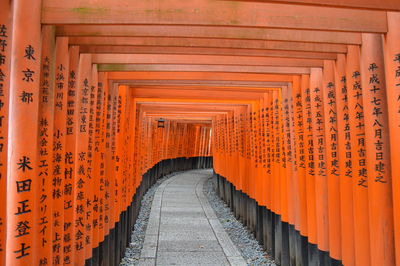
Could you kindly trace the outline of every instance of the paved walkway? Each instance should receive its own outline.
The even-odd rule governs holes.
[[[193,170],[177,174],[166,181],[159,186],[155,194],[151,209],[150,216],[142,251],[139,265],[247,265],[240,253],[232,242],[220,223],[206,197],[203,193],[203,185],[208,178],[212,175],[212,171],[208,170]]]

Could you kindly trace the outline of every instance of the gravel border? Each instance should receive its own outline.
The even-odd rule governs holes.
[[[274,266],[276,265],[271,256],[266,253],[255,238],[235,217],[228,206],[219,197],[216,193],[213,187],[213,178],[215,177],[210,177],[205,183],[203,189],[204,193],[208,199],[210,204],[223,227],[228,234],[232,241],[237,247],[246,261],[248,265],[269,265]]]
[[[134,226],[134,230],[131,234],[131,242],[126,249],[124,256],[120,262],[120,266],[125,266],[138,265],[143,245],[150,214],[151,208],[155,193],[157,189],[163,182],[180,172],[176,172],[159,179],[148,191],[147,191],[143,197],[138,217]]]

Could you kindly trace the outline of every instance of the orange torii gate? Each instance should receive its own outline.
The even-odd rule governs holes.
[[[0,265],[117,265],[122,257],[138,213],[138,203],[146,190],[161,176],[172,171],[213,166],[217,177],[219,193],[280,265],[395,265],[400,263],[400,235],[399,156],[400,42],[400,2],[395,0],[338,1],[302,0],[158,1],[97,0],[93,2],[76,0],[38,0],[28,5],[22,0],[0,2],[0,193],[4,203],[0,211]]]

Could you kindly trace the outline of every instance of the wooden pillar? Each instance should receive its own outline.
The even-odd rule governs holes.
[[[328,216],[328,199],[326,161],[325,145],[324,118],[324,108],[322,100],[323,97],[322,92],[322,70],[317,68],[312,68],[310,78],[310,87],[311,107],[313,131],[314,152],[315,170],[315,186],[316,202],[317,240],[318,248],[323,251],[329,251]]]
[[[40,185],[37,176],[38,172],[37,165],[37,148],[35,144],[38,130],[37,121],[38,116],[41,46],[41,30],[40,23],[41,5],[38,3],[34,5],[27,5],[25,1],[17,0],[12,2],[13,16],[12,34],[10,30],[8,32],[12,37],[12,46],[11,51],[12,61],[10,71],[10,91],[8,159],[7,194],[7,231],[6,254],[6,265],[34,265],[34,254],[36,244],[34,238],[38,232],[37,221],[33,220],[36,216],[34,206],[39,199],[35,192],[35,188]]]
[[[346,68],[346,76],[350,124],[350,130],[352,161],[352,170],[354,174],[352,182],[353,198],[352,196],[353,224],[347,223],[352,219],[350,213],[344,213],[351,210],[349,205],[343,209],[343,215],[349,219],[344,222],[342,227],[343,245],[343,262],[352,265],[370,265],[370,250],[368,196],[368,191],[366,157],[365,151],[366,145],[364,117],[363,102],[360,69],[360,48],[357,46],[348,46],[348,50]],[[350,236],[354,231],[354,239]],[[343,201],[343,204],[348,204],[348,202]],[[352,242],[354,246],[351,246]]]
[[[95,120],[93,148],[93,177],[94,191],[92,200],[93,208],[93,229],[92,227],[93,235],[92,243],[93,248],[98,248],[100,242],[104,239],[101,235],[103,234],[102,228],[102,213],[103,209],[102,204],[103,200],[102,196],[103,186],[102,178],[104,178],[104,162],[102,158],[104,153],[103,148],[103,126],[104,104],[104,92],[103,83],[105,72],[100,72],[98,78],[98,88],[96,98]]]
[[[74,207],[75,217],[75,236],[74,234],[75,242],[75,263],[81,265],[85,263],[85,245],[86,231],[85,227],[86,223],[86,193],[86,189],[90,182],[87,179],[87,175],[88,165],[87,161],[89,129],[88,121],[89,119],[90,97],[91,75],[91,55],[87,54],[81,54],[79,60],[79,65],[77,81],[76,97],[77,101],[76,106],[76,125],[75,129],[76,135],[76,143],[75,152],[76,158],[74,167],[75,175]]]
[[[400,41],[400,31],[398,27],[400,22],[400,12],[387,12],[388,22],[388,33],[386,34],[385,45],[385,68],[387,91],[387,96],[389,120],[390,140],[392,153],[391,154],[392,175],[393,203],[395,232],[396,254],[396,262],[400,263],[400,153],[396,151],[400,148],[400,49],[399,45]]]
[[[75,261],[76,240],[75,217],[75,209],[74,209],[76,197],[75,196],[75,177],[74,166],[77,161],[76,152],[75,154],[76,140],[77,111],[78,100],[76,96],[78,87],[77,80],[78,76],[79,54],[79,46],[73,46],[69,48],[68,86],[67,95],[63,96],[67,98],[66,109],[65,147],[64,168],[64,226],[63,230],[64,235],[63,246],[64,257],[63,262],[66,264],[74,265]],[[60,42],[60,48],[63,46]]]
[[[6,245],[7,203],[7,167],[8,135],[9,113],[10,70],[11,61],[12,33],[12,17],[11,2],[7,1],[2,1],[0,4],[0,201],[4,203],[0,207],[0,264],[6,264]]]
[[[302,75],[301,80],[301,85],[303,112],[304,130],[304,134],[306,169],[306,187],[307,209],[307,217],[308,225],[307,223],[308,239],[309,243],[317,245],[317,225],[316,221],[315,176],[315,162],[313,134],[313,128],[311,108],[311,97],[310,88],[309,75]]]
[[[293,217],[293,224],[296,230],[300,231],[300,213],[301,209],[300,202],[299,179],[298,172],[298,163],[296,154],[297,150],[296,138],[295,134],[296,134],[295,122],[294,117],[295,117],[293,92],[295,84],[291,83],[292,84],[288,84],[288,100],[287,109],[285,105],[285,112],[289,116],[289,120],[284,122],[289,123],[289,130],[286,130],[286,140],[288,143],[287,154],[287,158],[288,164],[291,169],[291,175],[290,182],[292,187],[291,194],[293,194],[293,198],[291,200],[291,210]],[[296,81],[299,82],[299,79]]]
[[[57,250],[57,245],[54,247],[53,240],[54,232],[56,228],[53,226],[55,221],[52,210],[53,208],[53,182],[52,178],[53,174],[53,156],[54,112],[54,98],[55,50],[55,28],[51,26],[44,26],[42,30],[42,41],[41,68],[39,98],[38,135],[37,145],[38,145],[38,185],[36,189],[37,196],[39,200],[35,202],[35,209],[38,213],[39,235],[38,248],[34,250],[37,254],[34,262],[40,265],[46,262],[55,264],[60,263],[60,258],[56,259],[52,256],[53,250]]]
[[[306,139],[304,127],[305,127],[302,98],[301,83],[302,81],[300,76],[293,83],[293,91],[292,91],[294,103],[293,112],[294,112],[295,142],[295,151],[297,170],[298,180],[299,206],[299,210],[300,220],[297,228],[302,236],[307,236],[307,208],[306,177],[306,146],[305,139]]]
[[[386,93],[387,89],[385,80],[384,61],[382,42],[382,36],[378,34],[363,33],[362,38],[361,61],[361,76],[363,92],[364,114],[366,142],[366,148],[368,179],[368,196],[369,202],[371,262],[372,265],[394,265],[394,242],[393,219],[392,186],[390,158],[390,149],[388,123],[388,114]]]
[[[65,171],[66,147],[66,125],[67,108],[69,65],[68,38],[64,37],[59,37],[56,41],[56,70],[54,90],[54,131],[53,150],[54,154],[53,159],[53,168],[52,173],[53,177],[52,184],[53,185],[52,192],[53,215],[54,223],[52,242],[54,254],[53,255],[54,264],[58,265],[63,264],[64,243],[65,239],[69,240],[67,235],[66,239],[64,233],[66,224],[64,220],[65,216],[64,211],[65,208],[72,208],[72,205],[65,205],[64,195],[69,193],[72,190],[66,181],[68,177]]]
[[[85,231],[85,260],[91,259],[92,255],[93,247],[93,206],[94,204],[93,199],[95,191],[95,186],[92,185],[95,183],[96,176],[94,176],[94,167],[95,167],[93,158],[94,150],[95,126],[95,122],[96,102],[98,83],[98,78],[97,65],[93,64],[90,70],[90,78],[89,101],[89,105],[87,119],[88,142],[87,151],[87,161],[86,182],[91,186],[86,186],[86,193],[85,216],[86,220]]]
[[[326,142],[326,161],[328,189],[328,201],[329,245],[330,257],[340,260],[341,258],[341,240],[340,205],[340,196],[339,181],[340,175],[339,164],[337,116],[337,99],[335,93],[335,88],[334,61],[329,60],[324,60],[323,79],[323,91],[324,113],[325,132]]]
[[[345,55],[338,55],[335,68],[336,101],[337,105],[338,153],[339,157],[338,160],[340,171],[340,203],[341,213],[339,222],[341,223],[341,232],[338,232],[343,239],[341,242],[343,246],[341,250],[343,263],[354,264],[354,249],[353,228],[354,224],[353,215],[353,204],[348,204],[353,202],[353,193],[352,178],[357,175],[353,172],[352,149],[352,145],[353,143],[351,137],[351,120],[355,118],[350,117],[349,109],[348,90],[346,79],[351,77],[346,76],[346,64]]]
[[[107,73],[101,72],[99,75],[99,89],[103,88],[102,96],[103,100],[103,104],[101,116],[101,135],[100,152],[99,187],[99,222],[98,220],[99,226],[99,242],[103,242],[105,238],[106,234],[105,223],[105,203],[106,181],[105,177],[106,171],[106,160],[105,162],[106,154],[106,143],[107,135],[106,137],[107,129],[107,108],[108,102],[107,98],[108,92],[108,86]]]

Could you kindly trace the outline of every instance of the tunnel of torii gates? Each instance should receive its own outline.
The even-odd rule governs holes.
[[[214,167],[218,192],[280,265],[395,265],[400,263],[400,0],[261,0],[255,1],[179,0],[33,0],[0,0],[0,265],[116,265],[122,257],[135,221],[143,194],[160,177],[173,171],[209,167]]]

